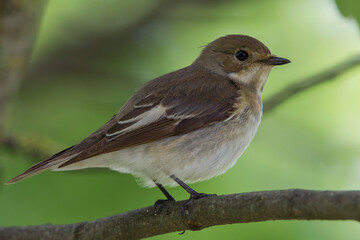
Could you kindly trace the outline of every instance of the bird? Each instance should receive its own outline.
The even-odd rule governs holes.
[[[163,201],[176,201],[164,187],[179,185],[189,193],[190,197],[184,206],[184,210],[195,200],[212,194],[199,193],[191,188],[188,184],[209,179],[225,172],[232,167],[251,142],[261,121],[262,111],[262,92],[269,74],[274,66],[290,63],[288,59],[275,56],[262,42],[250,36],[233,34],[221,37],[205,46],[198,57],[191,65],[156,78],[144,84],[108,122],[77,144],[66,149],[35,165],[6,183],[12,184],[46,170],[61,171],[100,167],[131,174],[140,180],[140,184],[146,187],[158,187],[167,198]]]

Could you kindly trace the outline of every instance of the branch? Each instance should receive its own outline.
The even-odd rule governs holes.
[[[40,159],[44,159],[50,157],[55,152],[61,150],[61,147],[56,144],[48,138],[36,136],[28,136],[24,135],[18,136],[8,134],[0,140],[0,145],[8,150],[15,151],[18,153],[24,154],[32,158],[36,163]]]
[[[334,66],[321,73],[299,81],[287,87],[269,99],[264,102],[264,107],[263,111],[266,113],[272,110],[279,105],[283,103],[290,98],[301,92],[313,87],[321,83],[335,79],[336,77],[352,68],[356,67],[356,66],[360,65],[360,54],[336,66]]]
[[[152,206],[88,222],[64,225],[49,225],[18,227],[0,227],[0,239],[10,239],[14,240],[21,239],[64,240],[79,239],[83,240],[94,239],[112,240],[117,239],[137,239],[159,235],[171,232],[186,230],[199,230],[209,227],[219,225],[277,220],[360,220],[360,191],[317,191],[293,189],[292,190],[270,191],[246,193],[202,198],[193,202],[183,220],[180,214],[180,210],[185,201],[166,203],[158,209]]]

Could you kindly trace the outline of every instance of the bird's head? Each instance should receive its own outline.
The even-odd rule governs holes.
[[[199,57],[194,63],[199,64],[215,73],[227,76],[233,80],[241,82],[245,84],[253,86],[262,91],[263,86],[273,66],[291,63],[288,59],[277,57],[271,54],[270,50],[262,43],[256,39],[245,35],[228,35],[217,39],[206,46]]]

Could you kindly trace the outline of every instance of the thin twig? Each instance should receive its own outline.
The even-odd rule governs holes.
[[[290,98],[301,92],[313,87],[321,83],[328,81],[333,80],[338,76],[343,73],[355,67],[360,65],[360,54],[328,69],[321,73],[299,81],[287,87],[270,98],[264,102],[264,114],[274,109],[278,106],[283,103]]]
[[[49,225],[18,227],[0,227],[0,239],[9,239],[16,240],[20,239],[65,240],[79,239],[83,240],[98,239],[106,240],[121,239],[138,239],[184,230],[199,230],[209,227],[219,225],[277,220],[360,220],[360,191],[317,191],[293,189],[289,190],[256,192],[208,197],[194,201],[186,213],[185,219],[181,218],[180,210],[185,201],[165,203],[161,208],[152,206],[88,222],[64,225]]]
[[[6,137],[0,140],[0,145],[8,150],[14,151],[25,155],[29,157],[35,161],[33,162],[38,162],[39,160],[47,158],[54,154],[54,152],[61,150],[56,147],[54,143],[48,139],[31,137],[24,136],[6,135]]]

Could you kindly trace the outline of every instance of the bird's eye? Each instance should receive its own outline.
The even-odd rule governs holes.
[[[244,51],[238,51],[235,55],[236,58],[240,61],[245,61],[248,57],[248,53]]]

